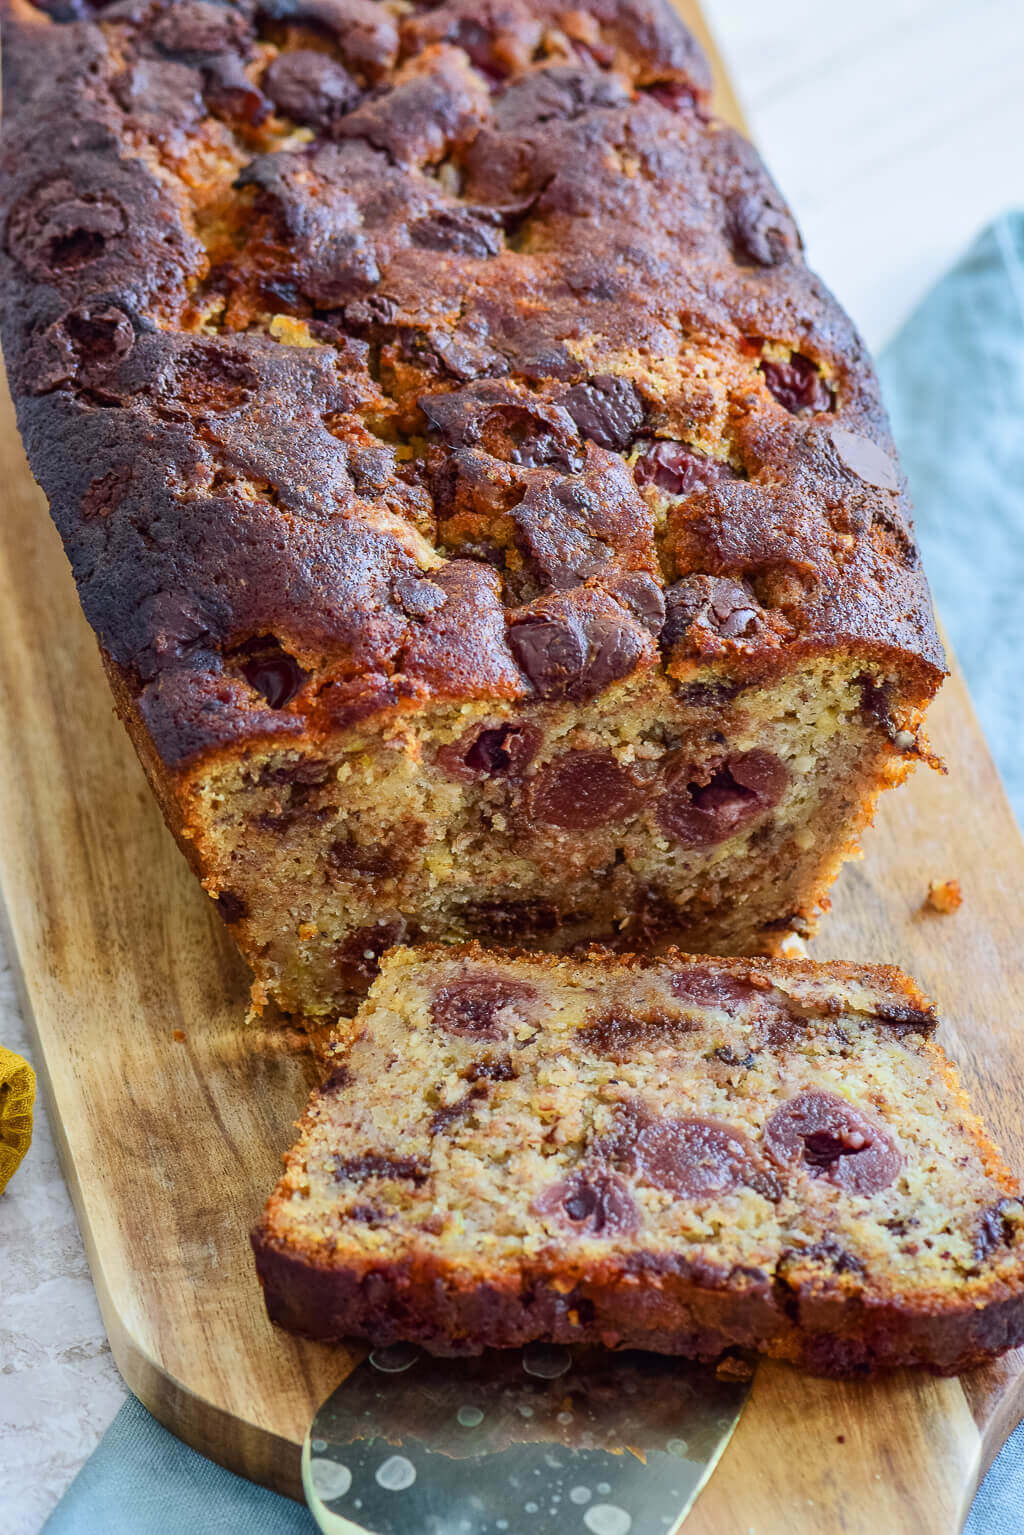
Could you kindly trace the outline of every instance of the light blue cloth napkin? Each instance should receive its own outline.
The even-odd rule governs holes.
[[[1024,818],[1024,307],[1024,215],[1005,217],[984,233],[951,274],[932,292],[886,351],[881,369],[894,429],[915,498],[918,534],[936,598],[1019,818]],[[303,1508],[232,1475],[177,1441],[132,1398],[124,1407],[44,1528],[48,1535],[228,1535],[311,1535],[316,1526]],[[1024,1527],[1024,1424],[1004,1447],[975,1501],[965,1535],[1019,1535]]]

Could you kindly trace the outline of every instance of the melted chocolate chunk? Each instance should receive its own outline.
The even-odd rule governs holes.
[[[346,838],[337,840],[328,848],[327,857],[332,875],[343,882],[349,882],[367,878],[394,878],[401,870],[403,862],[392,850],[379,844],[361,844]]]
[[[615,76],[568,66],[556,66],[531,70],[506,88],[496,100],[494,109],[497,126],[503,133],[516,132],[552,121],[569,121],[594,108],[611,108],[628,103],[629,94],[622,82]]]
[[[247,24],[239,11],[209,0],[177,0],[158,18],[152,34],[157,45],[166,52],[183,55],[198,61],[229,51],[236,51],[245,45],[247,38]]]
[[[486,1098],[488,1093],[486,1082],[480,1082],[460,1099],[453,1103],[445,1105],[435,1111],[430,1120],[429,1129],[431,1135],[445,1132],[455,1123],[467,1117],[471,1112],[474,1106]]]
[[[389,949],[404,940],[409,929],[404,918],[397,917],[358,929],[339,945],[335,956],[341,982],[355,990],[363,989],[378,973],[380,957]]]
[[[714,1121],[695,1118],[657,1120],[640,1128],[632,1152],[632,1162],[643,1181],[682,1197],[694,1199],[715,1198],[729,1193],[743,1185],[757,1187],[760,1193],[773,1185],[743,1132]]]
[[[509,723],[491,727],[474,728],[455,743],[442,747],[438,753],[438,763],[454,777],[469,779],[482,777],[518,780],[524,775],[540,745],[542,734],[537,727],[525,722]]]
[[[789,776],[782,762],[770,753],[756,749],[742,754],[733,754],[717,767],[703,770],[703,779],[684,773],[675,784],[671,784],[658,803],[657,812],[658,823],[667,836],[684,847],[695,848],[712,846],[729,838],[779,802]]]
[[[673,440],[659,440],[650,444],[637,459],[632,470],[638,486],[652,484],[672,495],[685,496],[699,490],[705,490],[719,482],[737,478],[730,465],[700,453],[684,444]]]
[[[741,264],[771,267],[785,262],[799,246],[799,237],[792,219],[785,210],[775,207],[761,193],[738,193],[729,199],[726,228],[735,257]]]
[[[407,615],[415,619],[426,619],[436,613],[448,603],[448,596],[442,587],[427,578],[409,573],[403,573],[396,578],[392,585],[392,593],[396,601]]]
[[[637,1050],[654,1051],[678,1044],[682,1035],[698,1027],[692,1018],[653,1009],[640,1013],[634,1013],[619,1009],[611,1011],[589,1022],[577,1033],[578,1046],[617,1062],[628,1060]]]
[[[638,809],[642,800],[641,790],[609,753],[594,751],[571,751],[555,759],[540,770],[530,787],[530,809],[534,820],[565,829],[578,830],[590,829],[627,818]]]
[[[361,94],[358,84],[340,63],[320,51],[301,49],[281,54],[273,60],[264,74],[262,88],[279,113],[328,135],[343,116],[357,105]]]
[[[554,1216],[567,1225],[580,1237],[611,1237],[634,1233],[640,1225],[639,1210],[624,1182],[617,1176],[599,1171],[580,1170],[545,1190],[534,1202],[534,1211],[541,1216]]]
[[[434,996],[431,1011],[433,1024],[453,1034],[483,1039],[501,1039],[506,1034],[506,1026],[497,1016],[502,1010],[509,1007],[519,1010],[537,1000],[537,993],[532,985],[493,974],[480,973],[453,980],[439,987]]]
[[[767,361],[761,362],[761,372],[770,391],[784,408],[795,415],[804,412],[820,413],[831,410],[834,402],[832,393],[815,364],[809,358],[794,352],[787,363]]]
[[[479,448],[499,460],[526,468],[553,468],[570,475],[579,474],[584,464],[573,418],[562,407],[533,398],[517,387],[495,380],[485,380],[455,391],[425,395],[419,398],[419,405],[434,430],[453,448]]]
[[[729,578],[704,575],[691,575],[670,586],[665,593],[666,619],[661,635],[662,644],[669,646],[684,638],[694,626],[698,625],[725,639],[749,639],[755,636],[761,625],[762,611],[752,591],[744,584]]]
[[[848,1194],[870,1195],[892,1184],[903,1164],[903,1157],[887,1132],[834,1093],[807,1089],[774,1111],[764,1130],[764,1145],[774,1161],[783,1168],[804,1167],[813,1177],[823,1177]]]
[[[559,927],[562,919],[558,908],[549,902],[537,900],[493,900],[468,903],[460,910],[461,922],[468,932],[505,942],[510,939],[553,932]]]
[[[579,613],[536,608],[511,621],[508,634],[513,655],[540,698],[566,697],[580,702],[595,696],[610,684],[632,673],[644,654],[645,638],[636,624],[620,612],[586,611]]]
[[[894,461],[887,453],[868,437],[834,426],[829,434],[838,456],[843,465],[864,482],[876,488],[897,492],[899,488],[899,479]]]
[[[666,617],[666,601],[662,589],[651,575],[644,571],[629,572],[614,579],[602,581],[604,588],[654,636],[658,637],[663,629]]]
[[[410,225],[409,234],[412,243],[419,248],[479,259],[485,259],[500,254],[504,246],[503,220],[499,211],[486,208],[464,208],[442,211],[428,215]]]
[[[978,1221],[973,1252],[975,1263],[982,1264],[999,1248],[1010,1244],[1017,1228],[1015,1223],[1009,1220],[1007,1212],[1011,1206],[1016,1206],[1019,1201],[1004,1197],[983,1212]]]
[[[669,982],[674,995],[702,1007],[720,1008],[733,1017],[760,999],[761,993],[749,980],[724,972],[714,971],[705,966],[693,966],[686,970],[673,973]]]
[[[682,81],[659,82],[645,88],[645,93],[666,109],[674,113],[691,112],[697,110],[697,99],[693,87]]]
[[[574,420],[581,435],[606,449],[622,451],[627,449],[642,426],[645,416],[644,404],[634,384],[628,379],[614,374],[602,374],[572,388],[562,398],[562,403]]]
[[[393,1157],[386,1154],[367,1153],[356,1157],[335,1156],[334,1161],[334,1176],[337,1181],[361,1182],[371,1178],[380,1178],[423,1183],[429,1175],[429,1167],[420,1157]]]

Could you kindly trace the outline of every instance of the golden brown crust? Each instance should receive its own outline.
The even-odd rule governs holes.
[[[358,1040],[311,1102],[282,1178],[252,1239],[271,1319],[310,1336],[414,1340],[439,1353],[466,1353],[542,1339],[628,1345],[711,1358],[728,1346],[748,1346],[822,1374],[863,1373],[909,1363],[953,1373],[1024,1339],[1024,1246],[1017,1186],[934,1039],[935,1009],[911,979],[890,967],[719,959],[670,952],[655,960],[594,950],[584,959],[492,952],[472,944],[392,951],[357,1021]],[[809,1124],[805,1168],[781,1160],[775,1127],[807,1100],[862,1127],[873,1162],[831,1188],[820,1159],[830,1153]],[[644,1165],[633,1149],[668,1112],[670,1132],[650,1143],[664,1148],[687,1125],[712,1134],[701,1156],[714,1159],[714,1137],[726,1132],[743,1150],[751,1192],[690,1182],[687,1159]],[[476,1087],[421,1121],[417,1093],[430,1105],[432,1080]],[[481,999],[489,995],[514,1009],[504,1039]],[[595,1214],[564,1216],[568,1189]],[[447,1012],[460,994],[474,998],[475,1013]],[[643,1194],[651,1178],[675,1203]],[[539,1161],[518,1149],[536,1144]]]
[[[463,1286],[450,1267],[426,1256],[403,1263],[378,1262],[365,1271],[322,1264],[319,1253],[304,1254],[276,1241],[268,1224],[256,1228],[251,1241],[271,1321],[318,1341],[360,1337],[376,1345],[413,1340],[437,1355],[473,1354],[492,1346],[512,1347],[535,1340],[635,1347],[711,1360],[730,1347],[749,1347],[822,1376],[869,1375],[884,1369],[919,1365],[942,1375],[962,1372],[1024,1342],[1024,1289],[1002,1285],[980,1302],[973,1298],[920,1308],[891,1300],[851,1306],[840,1291],[773,1286],[767,1275],[738,1286],[730,1276],[640,1253],[630,1265],[590,1264],[585,1274],[528,1268],[512,1277],[495,1274]]]
[[[133,0],[111,5],[5,2],[4,344],[28,455],[51,500],[89,618],[168,769],[252,740],[307,735],[444,698],[529,698],[548,686],[532,640],[539,619],[563,635],[599,621],[605,663],[595,689],[655,660],[631,581],[643,572],[666,592],[660,663],[680,672],[713,651],[750,674],[815,648],[862,651],[901,676],[902,702],[925,702],[943,667],[875,379],[859,338],[803,262],[793,221],[749,145],[706,115],[707,69],[688,33],[660,3],[592,4],[583,12],[540,0],[478,14],[460,0],[371,26],[352,0],[326,6]],[[741,599],[749,616],[738,639],[720,615]]]

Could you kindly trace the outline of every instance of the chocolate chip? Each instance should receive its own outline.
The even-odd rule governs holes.
[[[691,575],[672,585],[665,591],[666,619],[661,635],[662,643],[669,646],[684,638],[693,626],[700,626],[725,639],[751,638],[761,626],[762,610],[747,585],[725,577],[702,575]]]
[[[770,1156],[781,1168],[804,1167],[812,1177],[823,1177],[848,1194],[871,1195],[892,1184],[903,1164],[902,1156],[889,1134],[837,1095],[827,1091],[807,1090],[788,1101],[773,1113],[764,1129],[764,1143]]]
[[[297,695],[308,675],[272,636],[251,642],[243,653],[242,672],[251,687],[261,694],[272,709],[282,709]]]
[[[503,133],[516,132],[552,121],[570,121],[589,109],[618,107],[629,101],[628,91],[617,77],[594,70],[555,65],[550,67],[532,69],[511,83],[496,100],[494,109],[497,126]]]
[[[466,903],[460,910],[459,916],[462,927],[469,933],[500,942],[552,933],[558,929],[562,920],[560,910],[550,902],[538,900],[489,900]],[[582,918],[587,913],[576,913]]]
[[[529,799],[532,818],[544,824],[572,830],[592,829],[631,816],[642,803],[642,792],[609,752],[577,750],[565,753],[542,768],[531,784]]]
[[[483,973],[453,980],[439,987],[432,1002],[431,1015],[435,1025],[453,1034],[482,1039],[499,1039],[505,1036],[507,1026],[499,1019],[498,1014],[508,1007],[520,1012],[523,1007],[536,1001],[537,993],[532,985],[494,974]]]
[[[438,753],[438,763],[453,776],[467,779],[481,777],[520,779],[529,766],[541,742],[542,734],[538,728],[525,722],[510,723],[497,726],[473,729],[456,742],[441,748]]]
[[[308,48],[281,54],[271,62],[263,76],[262,88],[279,112],[293,120],[328,134],[341,118],[358,104],[361,94],[359,85],[342,65],[325,53]]]
[[[419,248],[479,259],[484,259],[499,255],[504,247],[504,235],[501,216],[493,210],[464,208],[440,211],[415,221],[409,226],[409,237],[413,245]]]
[[[575,422],[580,434],[606,449],[621,451],[627,449],[642,426],[645,418],[644,405],[632,381],[619,375],[602,374],[572,388],[560,400]]]
[[[866,673],[860,673],[853,679],[854,685],[859,689],[861,697],[860,712],[866,721],[880,725],[886,733],[891,735],[895,733],[896,727],[892,714],[893,686],[890,681],[877,679]]]
[[[477,448],[505,462],[527,468],[553,468],[569,475],[577,475],[584,465],[575,425],[569,413],[560,406],[527,396],[519,387],[496,380],[485,380],[460,389],[421,396],[418,403],[431,426],[453,447]]]
[[[540,698],[570,698],[578,702],[594,696],[614,681],[631,674],[645,652],[642,632],[629,620],[604,611],[573,612],[570,608],[536,606],[522,617],[511,618],[508,641],[516,660]]]
[[[1018,1200],[1004,1197],[982,1212],[977,1224],[973,1252],[975,1263],[982,1264],[999,1248],[1007,1246],[1012,1242],[1017,1226],[1008,1216],[1009,1209],[1018,1207]]]
[[[799,247],[799,237],[792,219],[787,212],[774,206],[761,195],[749,192],[736,194],[728,200],[726,229],[735,255],[740,263],[770,267],[775,266],[788,259],[793,250]]]
[[[572,1228],[577,1236],[610,1238],[635,1232],[640,1225],[640,1215],[635,1202],[623,1181],[615,1175],[596,1171],[576,1171],[543,1192],[534,1202],[534,1211],[541,1216],[554,1216]]]
[[[845,467],[866,483],[876,488],[896,492],[899,488],[899,480],[895,463],[887,453],[868,437],[834,426],[829,434],[839,458]]]
[[[647,1183],[684,1198],[701,1199],[721,1197],[744,1185],[755,1185],[763,1192],[775,1192],[747,1137],[740,1131],[714,1121],[697,1118],[659,1119],[639,1131],[632,1152],[632,1161],[638,1175]]]
[[[396,577],[392,585],[392,592],[397,602],[410,617],[417,619],[426,619],[446,605],[448,598],[442,587],[422,576],[404,573]]]
[[[833,409],[833,395],[814,362],[800,353],[793,353],[788,362],[761,361],[761,370],[767,386],[776,399],[791,413],[812,412],[824,412]]]
[[[643,571],[635,571],[602,582],[603,588],[623,606],[656,637],[660,635],[666,619],[666,599],[662,588],[652,576]]]
[[[680,442],[666,439],[652,442],[636,460],[633,467],[634,478],[640,487],[652,484],[672,495],[685,496],[737,476],[729,464],[700,453]]]
[[[420,1157],[393,1157],[386,1154],[366,1153],[358,1156],[348,1157],[334,1156],[334,1176],[337,1181],[362,1182],[370,1178],[380,1178],[399,1181],[409,1181],[416,1184],[424,1183],[429,1175],[429,1165]]]
[[[176,0],[158,19],[152,30],[153,41],[166,52],[202,58],[241,48],[247,41],[247,24],[239,11],[209,0]]]
[[[731,755],[725,762],[695,777],[697,770],[684,771],[676,782],[671,784],[658,803],[657,818],[661,829],[673,840],[687,848],[709,847],[726,840],[779,801],[789,777],[782,762],[771,753],[756,749],[747,753]]]

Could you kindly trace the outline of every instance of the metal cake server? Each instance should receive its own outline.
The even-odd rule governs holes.
[[[406,1344],[372,1352],[318,1410],[303,1445],[302,1476],[307,1502],[324,1535],[672,1535],[681,1525],[727,1444],[747,1398],[754,1367],[747,1359],[733,1360],[729,1379],[711,1367],[642,1352],[532,1345],[520,1350],[495,1350],[471,1359],[435,1359]]]

